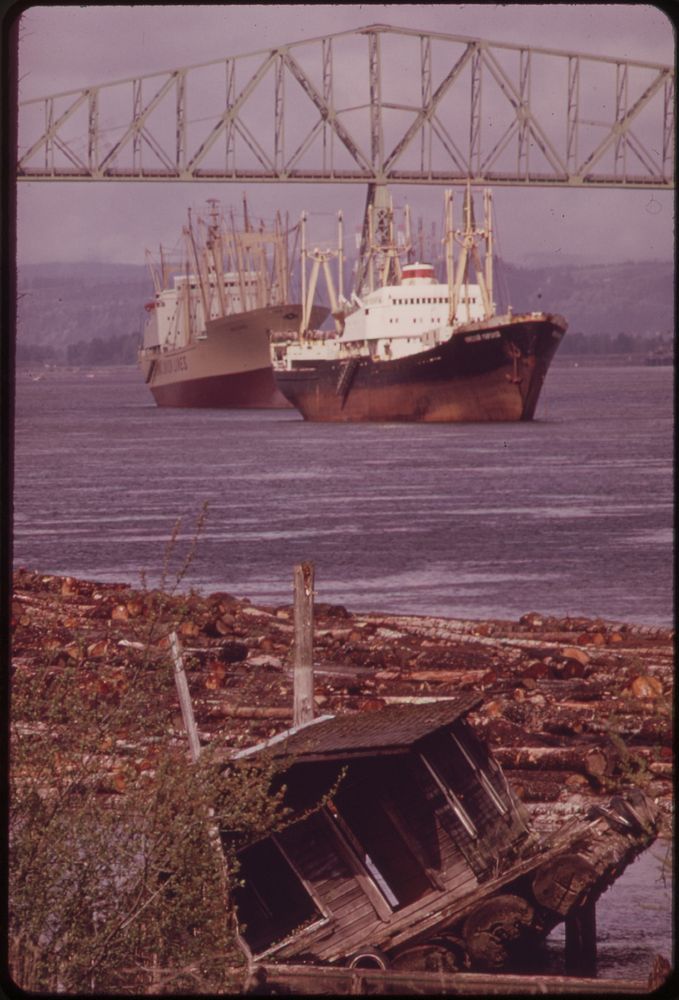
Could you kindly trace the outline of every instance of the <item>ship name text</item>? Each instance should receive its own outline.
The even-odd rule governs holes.
[[[175,373],[181,371],[188,371],[188,365],[186,355],[181,355],[160,360],[159,365],[159,374],[164,375]]]
[[[499,331],[490,331],[488,332],[478,333],[469,335],[464,338],[466,343],[477,342],[481,340],[498,339],[501,335]]]

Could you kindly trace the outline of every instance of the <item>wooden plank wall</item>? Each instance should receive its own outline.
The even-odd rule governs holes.
[[[314,897],[330,920],[315,931],[311,929],[301,939],[288,941],[275,951],[276,960],[287,960],[302,953],[314,955],[319,961],[333,961],[369,944],[378,946],[431,910],[473,890],[479,882],[439,816],[427,820],[415,811],[409,818],[409,824],[415,837],[419,838],[428,857],[438,857],[437,875],[444,889],[432,886],[432,890],[408,906],[396,911],[386,920],[381,918],[342,854],[329,823],[318,813],[278,834],[287,855],[299,873],[313,888]]]
[[[487,876],[498,875],[498,853],[521,837],[525,830],[506,787],[499,789],[508,811],[503,815],[474,774],[467,774],[463,794],[480,836],[472,837],[467,833],[439,787],[415,753],[397,757],[367,758],[352,762],[346,781],[368,781],[377,794],[383,790],[388,807],[404,827],[432,883],[432,890],[406,906],[391,912],[379,889],[357,861],[329,814],[316,813],[279,834],[278,840],[326,918],[323,923],[265,953],[280,961],[304,954],[320,961],[337,961],[366,946],[388,948],[405,944],[417,930],[418,922],[426,917],[428,926],[432,924],[431,915],[473,892]],[[446,753],[450,734],[436,736],[430,743],[435,756]],[[478,761],[486,772],[488,760]]]

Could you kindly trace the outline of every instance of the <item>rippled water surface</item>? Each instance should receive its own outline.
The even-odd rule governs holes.
[[[49,372],[39,381],[20,376],[17,387],[15,563],[43,570],[139,584],[142,572],[151,583],[160,579],[174,523],[183,519],[169,574],[182,560],[204,503],[208,513],[184,585],[224,590],[269,603],[290,601],[292,564],[305,558],[316,561],[318,599],[342,603],[351,608],[474,617],[517,617],[528,611],[595,616],[649,623],[668,623],[672,615],[672,374],[671,369],[559,363],[550,371],[535,421],[525,424],[419,425],[330,425],[304,423],[294,411],[199,411],[158,409],[135,369],[99,370],[91,374]]]

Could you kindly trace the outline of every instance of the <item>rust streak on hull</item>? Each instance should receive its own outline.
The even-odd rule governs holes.
[[[345,361],[318,361],[310,366],[275,372],[279,388],[306,420],[339,422],[360,421],[459,422],[516,421],[533,419],[540,392],[550,364],[566,326],[560,317],[545,316],[538,320],[523,319],[501,324],[480,324],[458,331],[437,348],[394,361],[377,361],[364,357],[359,361],[347,392],[343,394],[337,390]],[[515,357],[509,352],[512,344],[521,353]],[[495,334],[495,339],[477,339],[483,334]]]

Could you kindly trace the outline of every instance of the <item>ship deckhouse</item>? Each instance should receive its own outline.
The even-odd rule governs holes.
[[[433,265],[417,262],[403,267],[401,282],[396,285],[387,285],[368,293],[361,299],[354,297],[356,308],[345,320],[344,330],[338,340],[340,350],[355,351],[360,342],[364,352],[376,359],[394,359],[432,348],[450,337],[452,330],[449,322],[451,297],[448,284],[437,281]],[[482,320],[484,316],[480,287],[476,284],[465,284],[458,297],[455,322],[466,323]]]
[[[143,342],[145,348],[158,347],[169,349],[189,343],[192,338],[205,339],[205,326],[207,321],[256,309],[260,303],[259,296],[261,280],[256,271],[249,271],[241,273],[228,272],[223,275],[223,293],[217,288],[218,279],[212,268],[204,285],[207,292],[205,303],[200,291],[200,278],[195,274],[182,274],[173,276],[173,286],[157,292],[154,300],[146,304],[145,308],[149,314],[145,327]],[[205,304],[209,312],[205,317]]]
[[[298,363],[308,357],[330,360],[364,354],[376,360],[391,360],[429,349],[450,338],[452,331],[449,321],[451,299],[449,285],[438,281],[432,264],[417,262],[403,266],[401,283],[379,287],[361,297],[352,296],[353,311],[346,316],[341,334],[325,340],[314,339],[299,342],[287,348],[287,361]],[[455,323],[466,323],[483,320],[484,314],[480,285],[468,283],[462,286],[457,303]]]
[[[400,284],[381,287],[354,301],[360,308],[347,317],[342,340],[368,339],[389,337],[400,338],[411,336],[449,324],[450,292],[448,284],[437,281],[433,265],[416,263],[404,266]],[[483,319],[484,315],[479,285],[467,284],[462,289],[457,305],[456,322],[470,322]]]

